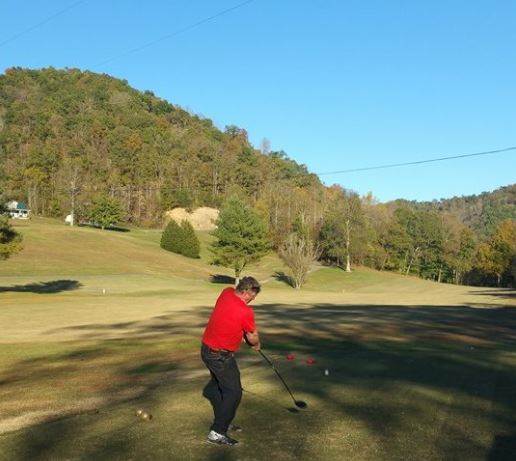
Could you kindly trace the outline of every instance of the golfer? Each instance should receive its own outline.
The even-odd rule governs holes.
[[[253,309],[248,305],[258,294],[261,288],[259,282],[252,277],[243,277],[236,288],[229,287],[224,289],[218,298],[202,337],[201,357],[211,374],[211,380],[208,385],[216,389],[211,400],[214,411],[214,420],[208,435],[208,442],[223,445],[236,445],[238,441],[229,437],[227,433],[241,400],[242,392],[239,369],[234,354],[240,347],[243,340],[255,350],[260,350],[260,342],[258,332],[256,328]]]

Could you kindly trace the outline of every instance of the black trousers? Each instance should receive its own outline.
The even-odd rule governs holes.
[[[234,418],[242,397],[242,388],[240,378],[240,374],[236,360],[232,352],[213,351],[203,344],[201,348],[201,357],[211,375],[211,379],[205,389],[205,395],[210,401],[213,407],[214,415],[214,420],[210,430],[214,430],[218,433],[226,435],[229,426]]]

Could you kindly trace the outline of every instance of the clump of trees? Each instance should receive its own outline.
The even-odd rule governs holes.
[[[333,186],[327,190],[325,211],[319,227],[318,240],[322,253],[322,261],[349,271],[353,264],[365,265],[380,270],[396,271],[405,275],[414,275],[439,282],[462,284],[467,283],[479,285],[515,286],[514,266],[516,258],[514,228],[516,220],[512,218],[499,221],[490,234],[477,233],[457,216],[436,206],[430,207],[405,201],[398,201],[379,205],[370,194],[363,197],[337,186]],[[516,187],[503,189],[512,196],[505,199],[503,203],[513,203],[513,214],[516,201]],[[504,205],[502,216],[512,212]],[[494,216],[492,209],[493,201],[489,201],[490,216]],[[502,201],[498,192],[498,200]]]
[[[200,258],[200,242],[192,226],[189,221],[183,220],[179,225],[175,220],[171,220],[166,226],[161,238],[160,245],[163,249],[191,258]]]
[[[483,279],[493,279],[495,286],[515,286],[516,276],[516,221],[512,220],[506,220],[499,224],[491,238],[480,245],[474,267],[477,277],[479,272],[483,276]]]
[[[336,186],[330,190],[330,205],[324,217],[320,232],[319,240],[323,256],[326,261],[337,266],[344,268],[347,272],[351,272],[351,267],[352,253],[356,258],[363,252],[362,249],[366,235],[366,224],[361,202],[360,197],[355,193]]]

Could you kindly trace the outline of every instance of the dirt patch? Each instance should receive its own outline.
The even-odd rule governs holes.
[[[177,223],[181,223],[183,220],[187,220],[193,226],[194,230],[201,231],[210,231],[216,229],[215,222],[219,214],[219,210],[207,207],[201,207],[189,212],[183,208],[175,208],[172,210],[166,211],[164,215],[167,220],[174,219]]]

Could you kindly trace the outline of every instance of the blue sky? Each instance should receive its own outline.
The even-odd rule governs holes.
[[[254,146],[259,148],[264,137],[268,139],[273,150],[282,150],[313,173],[321,173],[475,153],[516,146],[516,3],[512,0],[418,0],[250,0],[169,0],[3,0],[0,21],[0,73],[13,66],[30,68],[67,67],[106,73],[210,119],[221,129],[230,123],[246,129]],[[516,149],[502,153],[403,167],[319,176],[327,185],[335,183],[364,194],[370,191],[382,202],[394,199],[427,200],[482,193],[516,182]],[[235,9],[204,22],[198,23],[238,5]]]

